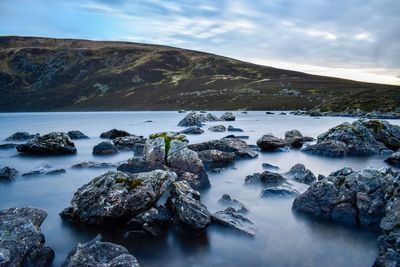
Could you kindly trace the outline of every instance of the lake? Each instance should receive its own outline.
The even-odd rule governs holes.
[[[346,227],[294,214],[291,209],[293,198],[260,199],[261,188],[243,186],[245,176],[257,172],[262,172],[262,163],[267,162],[280,167],[279,172],[287,172],[295,163],[302,163],[316,175],[329,173],[346,166],[359,170],[370,166],[378,168],[387,165],[383,162],[384,156],[354,157],[335,159],[309,155],[296,150],[288,152],[260,153],[257,159],[245,159],[237,161],[234,165],[218,173],[209,173],[211,188],[201,192],[203,202],[212,213],[225,208],[217,202],[223,194],[227,193],[244,203],[250,211],[246,216],[259,226],[259,230],[254,239],[230,229],[211,225],[204,236],[197,238],[184,238],[171,232],[164,238],[140,238],[127,240],[105,233],[103,239],[125,245],[144,267],[149,266],[331,266],[371,266],[377,254],[376,240],[378,233],[365,229]],[[87,242],[98,233],[92,230],[79,228],[63,221],[58,214],[69,205],[74,192],[81,186],[108,169],[71,169],[71,165],[84,161],[121,162],[133,156],[132,152],[127,151],[111,156],[92,156],[92,147],[103,140],[99,138],[100,133],[115,128],[125,130],[134,134],[146,136],[154,132],[181,130],[176,124],[186,115],[176,112],[64,112],[60,113],[0,113],[0,139],[3,140],[14,132],[21,131],[44,134],[53,131],[79,130],[88,135],[90,139],[74,141],[78,151],[77,155],[59,156],[32,156],[18,155],[15,149],[0,150],[0,167],[8,166],[18,169],[19,175],[14,183],[0,184],[0,210],[18,206],[32,206],[42,208],[48,212],[48,216],[41,228],[46,238],[46,244],[54,249],[56,256],[53,266],[60,266],[71,249],[79,242]],[[352,122],[353,118],[325,117],[321,118],[287,115],[266,115],[263,111],[245,114],[235,112],[236,122],[206,122],[204,135],[186,135],[191,144],[224,137],[231,132],[219,133],[211,132],[206,129],[211,125],[222,124],[242,128],[245,132],[236,134],[249,136],[248,143],[255,144],[257,139],[268,132],[282,138],[286,130],[297,129],[307,136],[317,137],[321,133],[334,126],[346,121]],[[63,168],[68,171],[64,174],[51,176],[29,177],[22,177],[21,174],[32,170],[44,162],[55,168]],[[400,120],[392,120],[392,124],[400,124]],[[217,116],[223,112],[214,112]]]

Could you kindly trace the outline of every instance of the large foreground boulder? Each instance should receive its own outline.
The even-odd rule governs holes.
[[[257,140],[257,146],[258,146],[264,151],[275,151],[288,145],[287,144],[284,140],[283,140],[274,136],[271,134],[266,134]]]
[[[41,209],[29,207],[22,208],[13,208],[0,211],[0,266],[8,266],[12,267],[23,266],[50,266],[54,258],[54,254],[53,250],[45,246],[45,240],[44,236],[41,232],[40,227],[47,216],[47,213]]]
[[[175,181],[176,177],[176,173],[161,170],[132,174],[111,171],[93,179],[93,180],[79,188],[72,198],[71,206],[60,213],[61,217],[83,224],[92,225],[104,225],[112,223],[123,223],[132,217],[148,209],[154,205],[171,183]]]
[[[127,249],[122,246],[108,242],[102,242],[100,234],[92,240],[88,242],[83,244],[79,244],[70,252],[65,261],[62,265],[62,267],[73,267],[77,266],[92,267],[104,266],[105,267],[118,267],[116,266],[125,267],[139,267],[139,264],[135,257],[129,253]]]
[[[225,152],[231,152],[235,153],[236,157],[243,158],[253,158],[258,157],[258,154],[249,147],[246,142],[235,138],[223,138],[219,140],[212,140],[207,142],[195,144],[188,145],[188,148],[198,152],[208,150],[217,150]]]
[[[29,140],[27,143],[19,145],[18,144],[16,148],[18,152],[27,154],[46,155],[71,154],[73,154],[77,152],[76,148],[74,144],[68,135],[62,132],[51,132],[51,133]]]

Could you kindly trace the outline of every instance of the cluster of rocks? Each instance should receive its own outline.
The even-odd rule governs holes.
[[[305,213],[313,216],[331,220],[345,224],[358,225],[381,229],[382,233],[378,240],[379,254],[375,262],[374,266],[397,266],[400,261],[400,183],[400,173],[388,168],[377,169],[369,168],[359,171],[355,171],[347,167],[332,173],[326,177],[320,176],[318,181],[314,183],[302,194],[296,198],[293,204],[293,209],[298,212]]]
[[[226,112],[219,118],[213,114],[209,113],[206,115],[203,113],[189,112],[178,124],[178,126],[187,127],[196,126],[201,128],[204,122],[225,121],[234,121],[235,117],[233,113],[231,112]]]
[[[322,111],[318,109],[315,109],[307,111],[301,110],[296,111],[292,111],[291,114],[296,115],[307,115],[315,117],[321,117],[325,116],[334,117],[355,117],[373,119],[400,119],[400,108],[397,108],[397,109],[391,112],[387,112],[375,111],[369,112],[363,111],[359,109],[347,109],[341,112],[327,111]]]
[[[93,147],[93,154],[98,155],[108,155],[117,154],[121,150],[134,150],[135,154],[139,155],[143,152],[144,145],[147,139],[142,136],[138,136],[134,135],[122,130],[115,129],[111,129],[111,130],[101,133],[100,138],[109,139],[113,141],[103,141]]]
[[[326,132],[318,136],[317,143],[304,148],[302,151],[314,154],[335,157],[342,157],[348,155],[369,155],[383,153],[390,153],[394,150],[400,149],[400,126],[393,125],[386,121],[372,120],[358,120],[350,124],[346,122],[332,128]]]
[[[257,140],[257,146],[261,148],[262,151],[284,151],[288,148],[293,148],[297,149],[302,147],[304,143],[313,141],[314,138],[301,135],[301,132],[295,129],[289,131],[285,132],[285,138],[283,139],[276,137],[271,134],[266,134]]]

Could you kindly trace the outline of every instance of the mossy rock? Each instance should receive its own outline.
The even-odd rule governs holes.
[[[170,149],[170,145],[172,140],[178,140],[183,142],[187,139],[186,138],[185,136],[181,134],[175,135],[171,135],[167,132],[163,132],[159,133],[151,134],[149,137],[149,139],[155,139],[160,137],[164,139],[165,141],[165,162],[167,162],[167,156]]]
[[[117,177],[115,181],[117,183],[123,183],[127,185],[128,186],[128,190],[131,191],[137,188],[138,187],[143,185],[143,181],[140,179],[132,179],[121,177]]]

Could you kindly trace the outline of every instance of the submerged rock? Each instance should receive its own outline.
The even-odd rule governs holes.
[[[316,180],[317,180],[316,176],[308,169],[307,170],[303,164],[296,164],[287,172],[283,175],[291,179],[301,183],[310,184]]]
[[[210,223],[211,215],[206,206],[200,202],[200,193],[192,189],[189,184],[185,181],[174,182],[173,184],[170,196],[167,201],[167,206],[171,212],[173,228],[176,232],[183,234],[190,235],[197,235],[202,234]]]
[[[223,205],[228,206],[237,210],[238,212],[243,213],[247,213],[248,211],[248,210],[244,204],[237,200],[232,198],[231,197],[229,194],[223,194],[221,198],[218,201],[219,203]]]
[[[253,158],[258,157],[258,154],[249,147],[246,142],[235,138],[223,138],[219,140],[214,140],[202,143],[188,145],[188,148],[198,152],[206,150],[217,150],[225,152],[231,152],[235,153],[236,157],[247,158]]]
[[[0,182],[2,181],[6,182],[10,182],[14,181],[18,173],[19,172],[15,169],[7,166],[1,169],[0,170]]]
[[[219,211],[213,214],[212,215],[212,222],[218,224],[224,225],[235,229],[242,232],[250,235],[253,236],[255,235],[258,229],[258,227],[251,221],[232,208],[227,208],[227,209],[223,211]]]
[[[111,130],[101,133],[100,138],[110,139],[114,139],[120,137],[130,136],[131,134],[127,132],[122,130],[112,129]]]
[[[102,242],[100,234],[92,240],[86,243],[82,244],[79,243],[68,255],[65,261],[62,265],[62,267],[73,267],[78,266],[93,267],[104,266],[115,267],[119,266],[134,267],[139,267],[139,264],[135,257],[129,253],[129,252],[125,247],[115,244],[108,242]]]
[[[274,186],[279,185],[287,180],[280,174],[278,173],[273,172],[265,171],[262,173],[255,173],[252,175],[247,175],[245,178],[245,184],[248,185],[255,185],[260,184],[266,186]]]
[[[209,169],[222,168],[234,163],[235,159],[235,153],[231,152],[227,152],[211,149],[213,150],[206,150],[198,152],[198,155],[202,162],[205,168],[205,169]]]
[[[262,167],[265,169],[274,169],[278,170],[279,168],[278,166],[267,163],[262,163]]]
[[[240,128],[236,128],[230,125],[229,125],[227,129],[229,131],[239,132],[243,132],[244,131]]]
[[[106,225],[112,223],[122,223],[153,206],[167,188],[176,178],[176,174],[172,172],[160,170],[155,171],[132,174],[111,171],[95,178],[91,181],[78,189],[71,201],[71,207],[67,208],[59,214],[64,218],[84,224],[93,225]]]
[[[226,131],[226,127],[223,125],[215,125],[210,127],[207,129],[213,132],[224,132]]]
[[[101,142],[93,147],[93,152],[91,152],[95,155],[106,155],[117,154],[118,152],[118,151],[114,144],[109,141],[105,141]]]
[[[69,137],[73,140],[78,139],[89,139],[89,137],[85,135],[85,134],[78,130],[72,130],[74,131],[70,131],[67,133]]]
[[[345,143],[344,143],[340,141],[328,140],[330,141],[325,141],[312,145],[310,145],[302,149],[302,151],[308,153],[313,154],[330,157],[343,157],[347,155],[348,153],[348,149]]]
[[[22,174],[22,176],[35,176],[50,175],[54,175],[66,173],[66,170],[61,168],[59,169],[55,169],[51,166],[45,163],[43,163],[35,168],[35,169],[29,172]]]
[[[283,140],[274,136],[271,134],[266,134],[257,140],[257,146],[258,146],[264,151],[275,151],[288,145],[287,144],[284,140]]]
[[[235,121],[235,115],[231,112],[225,112],[220,118],[221,121]]]
[[[73,154],[77,151],[75,146],[68,135],[64,133],[60,132],[51,132],[51,133],[44,135],[28,141],[27,143],[16,146],[18,152],[27,154],[48,155],[69,154]]]
[[[0,211],[0,266],[50,266],[54,258],[54,254],[53,250],[45,246],[45,240],[44,236],[41,232],[40,227],[47,216],[47,213],[41,209],[30,207],[25,207],[23,208],[13,208]]]
[[[115,138],[113,141],[114,144],[117,149],[122,150],[132,150],[136,144],[145,144],[146,140],[146,139],[141,136],[131,135],[128,136],[120,137]]]
[[[396,152],[391,154],[385,161],[386,162],[392,165],[396,166],[400,166],[400,151],[398,151]]]
[[[17,132],[13,134],[5,139],[5,141],[25,141],[39,137],[39,134],[31,134],[27,132]]]
[[[288,183],[284,182],[286,183],[281,183],[280,185],[268,187],[263,189],[260,196],[263,198],[274,197],[291,197],[296,196],[300,194],[299,191],[293,188],[290,183]]]
[[[204,130],[199,127],[195,126],[191,126],[193,127],[189,127],[181,131],[180,133],[187,134],[191,134],[196,135],[205,133],[204,132]]]

